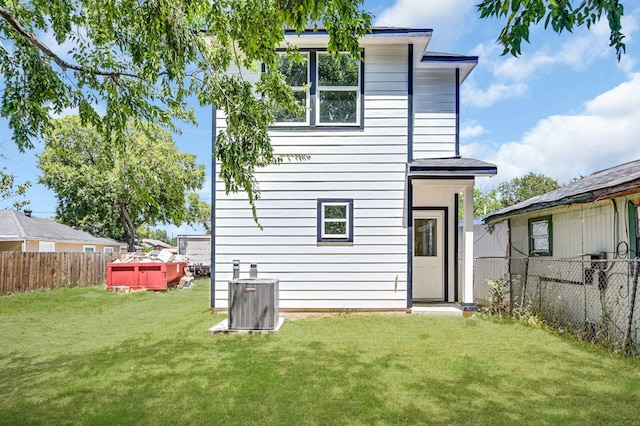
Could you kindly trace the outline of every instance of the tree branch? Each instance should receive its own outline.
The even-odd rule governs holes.
[[[124,76],[138,79],[142,79],[141,77],[135,74],[110,71],[97,70],[93,70],[77,65],[68,62],[64,60],[36,38],[31,32],[23,26],[21,22],[16,19],[8,9],[0,6],[0,17],[10,24],[13,29],[24,39],[52,60],[64,71],[68,69],[85,73],[101,76],[109,77],[115,80],[120,77]]]

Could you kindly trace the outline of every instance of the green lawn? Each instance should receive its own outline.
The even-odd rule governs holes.
[[[637,424],[640,420],[640,360],[610,354],[594,347],[511,322],[477,318],[353,314],[303,318],[286,322],[279,333],[260,335],[211,335],[207,330],[223,318],[209,310],[209,284],[200,280],[194,288],[160,293],[112,294],[99,287],[38,292],[0,297],[0,425],[11,424],[358,424],[362,425],[385,424]]]

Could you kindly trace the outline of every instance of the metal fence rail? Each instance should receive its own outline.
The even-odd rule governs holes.
[[[121,253],[92,253],[70,252],[60,253],[54,252],[50,253],[30,252],[0,252],[0,295],[23,292],[40,289],[50,289],[65,286],[88,286],[106,282],[106,264],[120,257]]]
[[[553,326],[568,329],[581,335],[585,338],[606,343],[616,349],[629,350],[631,344],[637,349],[640,342],[640,291],[638,284],[639,259],[582,260],[578,259],[552,259],[539,257],[517,258],[494,258],[475,258],[474,263],[474,281],[477,287],[487,280],[504,280],[506,287],[505,299],[510,313],[515,313],[526,308],[531,313],[540,317]]]

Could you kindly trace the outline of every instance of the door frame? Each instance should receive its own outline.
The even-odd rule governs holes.
[[[407,294],[407,308],[411,308],[413,304],[413,251],[414,231],[413,227],[414,215],[414,211],[442,211],[444,218],[443,230],[444,236],[444,257],[443,262],[444,274],[444,302],[449,302],[449,259],[450,255],[449,250],[449,207],[445,206],[435,206],[423,207],[411,206],[409,213],[407,243],[407,258],[408,262],[407,275],[408,279]]]

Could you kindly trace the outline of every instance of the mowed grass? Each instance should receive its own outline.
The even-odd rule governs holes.
[[[112,294],[99,287],[38,292],[0,297],[0,425],[25,424],[215,424],[358,425],[395,424],[639,424],[640,361],[610,354],[595,347],[512,322],[478,318],[361,314],[308,317],[285,322],[279,333],[258,335],[211,335],[207,330],[224,318],[210,311],[208,282],[200,280],[194,288],[157,293]]]

